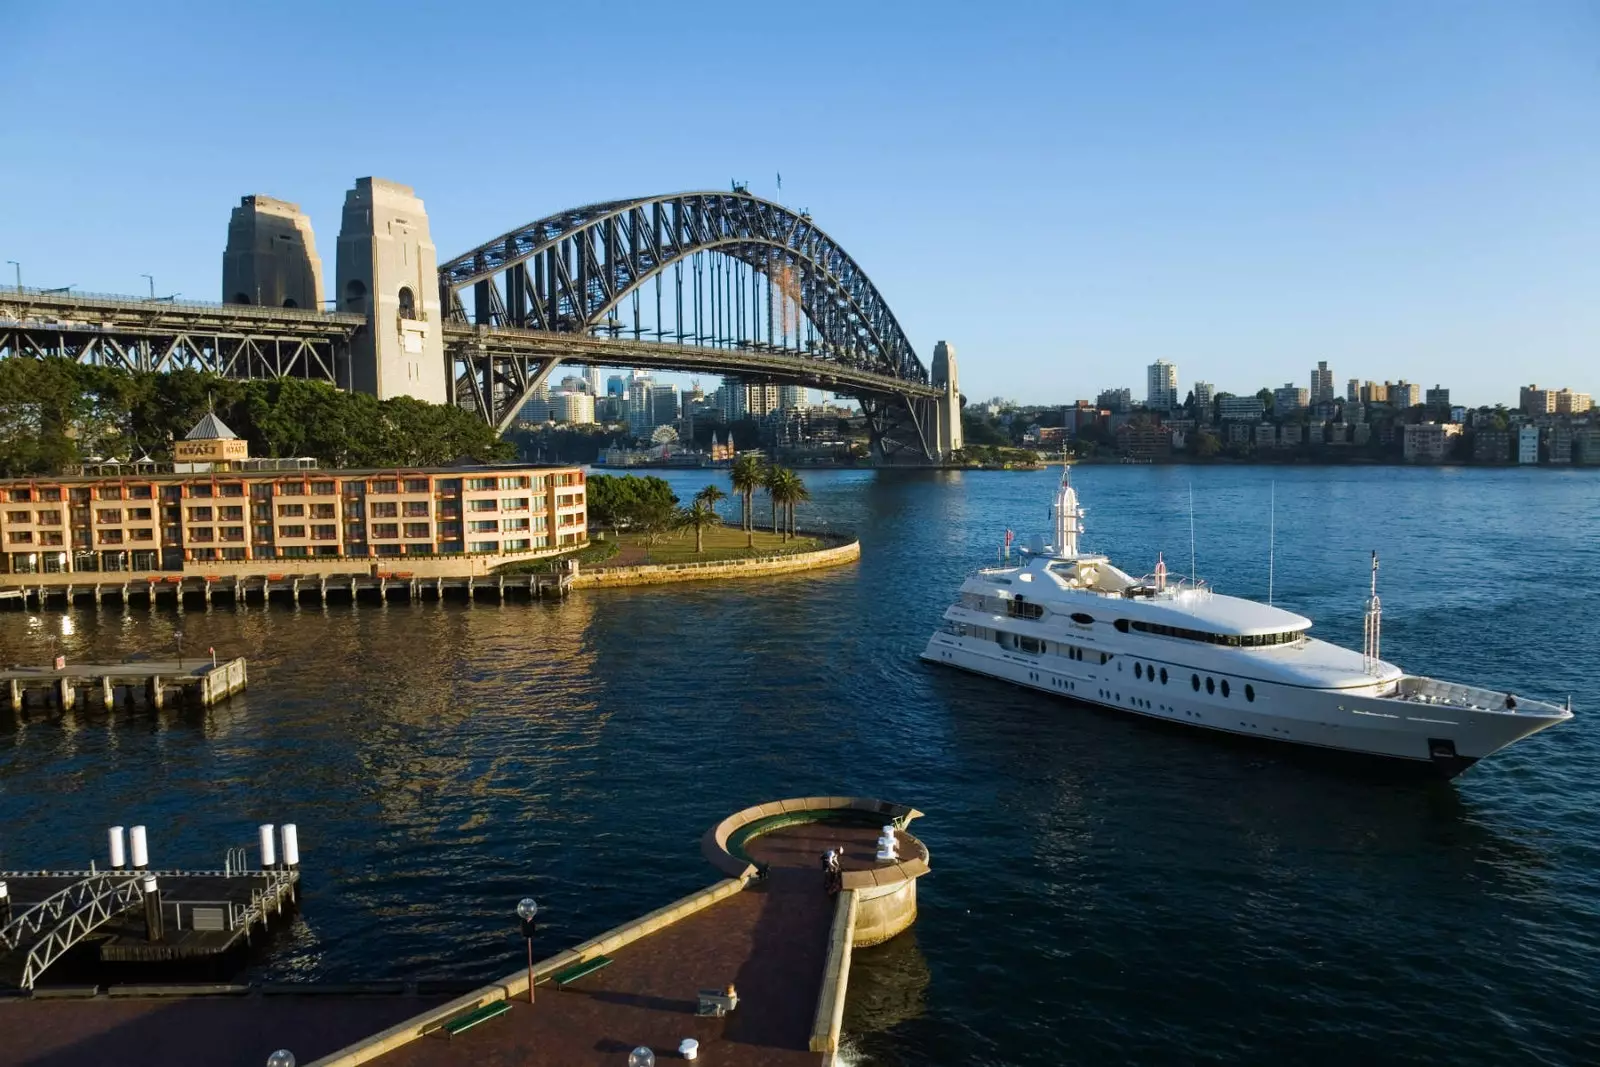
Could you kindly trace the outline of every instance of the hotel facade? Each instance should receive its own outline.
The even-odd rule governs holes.
[[[305,461],[248,460],[241,441],[211,415],[174,449],[179,464],[169,469],[107,470],[76,475],[0,480],[0,574],[186,571],[197,565],[274,560],[367,560],[427,556],[536,556],[569,550],[587,544],[585,473],[579,468],[517,464],[424,469],[323,470]]]

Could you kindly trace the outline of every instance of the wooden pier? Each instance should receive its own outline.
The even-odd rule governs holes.
[[[15,665],[0,670],[0,690],[6,694],[11,711],[18,714],[31,705],[56,707],[64,711],[73,709],[83,700],[111,711],[118,703],[142,701],[159,710],[175,700],[209,707],[247,688],[247,661],[242,657],[214,662],[208,658],[179,661],[142,661],[111,664],[68,664],[62,661],[60,667],[27,667]]]
[[[536,573],[444,576],[419,576],[405,571],[342,573],[262,573],[232,576],[206,575],[124,575],[84,572],[68,575],[0,575],[0,606],[11,602],[20,607],[68,606],[78,604],[156,607],[159,603],[173,606],[283,602],[335,603],[440,600],[448,598],[506,600],[565,596],[572,588],[576,565]]]

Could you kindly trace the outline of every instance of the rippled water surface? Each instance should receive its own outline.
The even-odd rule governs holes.
[[[1600,472],[1095,467],[1074,473],[1089,512],[1087,543],[1142,573],[1162,551],[1175,571],[1187,570],[1192,483],[1199,571],[1230,593],[1266,595],[1269,484],[1276,482],[1276,602],[1315,618],[1319,635],[1359,647],[1369,549],[1381,551],[1386,656],[1415,671],[1573,701],[1580,717],[1502,753],[1449,784],[1387,784],[1282,754],[1148,724],[921,664],[916,656],[965,572],[998,544],[1004,529],[1045,530],[1054,473],[814,473],[803,521],[857,530],[864,544],[860,565],[793,579],[575,594],[563,603],[377,605],[171,612],[74,610],[62,650],[77,659],[169,650],[179,628],[187,645],[250,657],[250,692],[212,711],[0,715],[0,867],[72,864],[103,853],[105,825],[147,823],[157,864],[216,862],[259,821],[298,822],[306,871],[304,919],[257,967],[269,979],[489,978],[520,958],[510,907],[529,891],[546,906],[548,947],[578,940],[710,881],[696,839],[720,816],[758,800],[804,793],[875,794],[921,807],[935,872],[920,884],[921,917],[910,935],[856,956],[846,1026],[857,1064],[1254,1063],[1600,1063]],[[0,661],[44,661],[62,614],[0,611]],[[670,476],[685,497],[710,476],[681,471]]]

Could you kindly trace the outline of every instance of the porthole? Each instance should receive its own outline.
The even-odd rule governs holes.
[[[1167,684],[1168,680],[1168,673],[1166,668],[1162,667],[1160,670],[1160,680],[1163,685]]]
[[[1248,702],[1254,702],[1255,696],[1253,685],[1247,683],[1245,687],[1245,695]]]
[[[1135,667],[1135,672],[1136,678],[1142,678],[1143,672],[1142,664],[1136,662]]]
[[[1208,676],[1205,683],[1208,694],[1213,694],[1215,691],[1215,684],[1214,679]]]
[[[1072,621],[1081,625],[1090,625],[1094,622],[1093,617],[1085,613],[1079,612],[1074,612],[1070,617]]]
[[[1230,686],[1228,680],[1224,679],[1221,683],[1221,693],[1226,699],[1230,694]]]
[[[1198,675],[1194,674],[1191,678],[1191,681],[1193,690],[1198,691],[1200,687],[1200,681]]]
[[[1147,663],[1145,668],[1147,677],[1154,681],[1155,675],[1155,667]]]
[[[1114,623],[1115,628],[1122,633],[1129,633],[1129,621],[1125,619],[1117,619]]]

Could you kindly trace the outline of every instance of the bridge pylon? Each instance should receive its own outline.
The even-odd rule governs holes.
[[[448,402],[437,258],[423,202],[410,187],[376,177],[360,178],[346,194],[337,249],[337,291],[340,311],[367,315],[368,328],[351,339],[351,388],[385,399],[403,395],[438,404]]]

